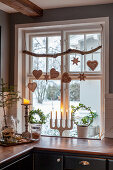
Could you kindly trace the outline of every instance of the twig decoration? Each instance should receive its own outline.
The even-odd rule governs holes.
[[[68,54],[75,53],[83,55],[88,54],[94,53],[95,52],[102,48],[102,46],[98,46],[97,48],[87,51],[82,51],[75,49],[69,49],[64,52],[60,53],[52,54],[38,54],[25,50],[22,52],[25,54],[36,57],[48,57],[57,58],[58,56],[62,56]]]

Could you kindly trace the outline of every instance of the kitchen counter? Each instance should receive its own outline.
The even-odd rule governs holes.
[[[21,145],[15,146],[6,147],[0,146],[0,163],[2,163],[14,158],[15,158],[33,149],[36,150],[42,150],[60,152],[73,153],[77,153],[90,155],[105,156],[113,156],[113,139],[110,139],[106,138],[102,140],[93,140],[83,139],[69,138],[61,137],[63,138],[57,137],[52,137],[42,136],[40,140],[40,141],[28,144]]]

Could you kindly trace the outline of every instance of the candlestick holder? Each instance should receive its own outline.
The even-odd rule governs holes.
[[[61,119],[60,120],[60,126],[58,126],[58,120],[56,116],[55,122],[55,126],[53,126],[53,122],[54,118],[53,120],[51,115],[50,123],[50,127],[51,129],[55,129],[59,131],[61,137],[64,130],[72,130],[73,129],[73,125],[72,114],[71,115],[71,119],[69,120],[67,119],[67,115],[65,120]],[[68,124],[70,120],[70,127],[68,127]],[[65,121],[65,127],[63,126],[64,124]]]
[[[28,113],[28,108],[29,110],[28,106],[32,104],[20,104],[24,106],[25,106],[25,117],[24,115],[25,119],[25,132],[22,133],[22,137],[29,139],[30,139],[31,135],[31,134],[28,130],[28,122],[29,118]]]

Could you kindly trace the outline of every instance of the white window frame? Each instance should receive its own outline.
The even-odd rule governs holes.
[[[103,69],[103,75],[102,82],[103,80],[102,87],[103,91],[102,94],[103,96],[102,97],[103,99],[101,105],[102,109],[101,120],[101,131],[104,132],[105,130],[105,118],[104,120],[105,114],[105,107],[104,98],[106,93],[109,93],[109,19],[108,17],[104,17],[102,18],[84,19],[79,20],[65,21],[52,22],[44,23],[16,25],[15,30],[15,83],[17,86],[17,90],[21,92],[22,97],[29,98],[30,95],[27,88],[28,80],[26,80],[26,75],[28,74],[29,70],[29,68],[25,67],[26,63],[26,58],[24,54],[22,54],[22,50],[26,49],[25,48],[25,42],[31,32],[32,31],[34,35],[37,31],[37,29],[39,33],[41,29],[42,30],[46,32],[48,32],[46,30],[47,28],[55,31],[57,31],[61,29],[61,26],[64,30],[66,26],[69,27],[78,27],[77,29],[83,25],[93,27],[97,24],[100,25],[98,24],[102,25],[103,29],[103,43],[104,41],[103,48]],[[24,128],[24,116],[22,113],[22,109],[18,110],[17,108],[17,116],[20,120],[20,127],[22,127],[20,131],[22,131]],[[29,57],[27,57],[27,62],[29,62]],[[64,51],[63,46],[61,51]],[[101,75],[98,74],[98,79]],[[88,76],[89,79],[92,79],[90,78],[92,77]],[[61,74],[63,71],[64,70],[61,70]],[[20,106],[20,103],[17,105]],[[24,109],[23,107],[23,111],[24,113]],[[63,32],[60,33],[63,34]],[[63,58],[62,61],[63,63]],[[25,38],[26,36],[26,40]],[[104,126],[103,124],[104,122]]]

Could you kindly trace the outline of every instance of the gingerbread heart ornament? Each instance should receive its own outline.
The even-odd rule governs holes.
[[[88,60],[87,63],[88,66],[93,72],[98,65],[98,62],[96,60],[92,61]]]
[[[33,70],[33,74],[34,76],[37,80],[41,77],[42,73],[42,70]]]
[[[65,83],[70,83],[71,81],[71,77],[69,77],[69,75],[66,71],[64,74],[63,72],[62,78],[62,82]]]
[[[38,85],[34,82],[32,83],[28,83],[28,87],[30,91],[34,92],[37,86]]]
[[[50,77],[51,79],[56,78],[59,76],[59,72],[57,71],[53,68],[50,70]]]

